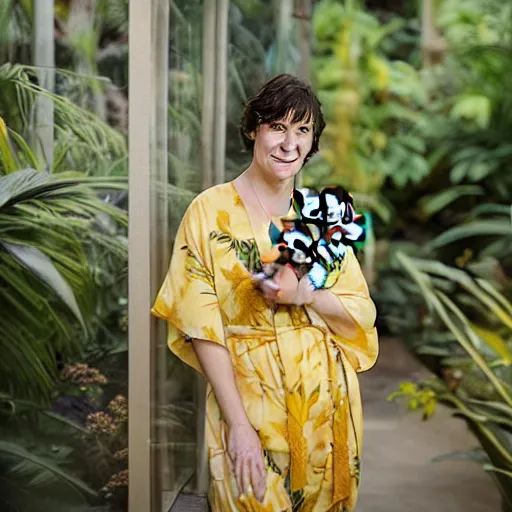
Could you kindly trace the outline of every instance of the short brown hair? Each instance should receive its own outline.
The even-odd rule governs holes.
[[[280,74],[267,81],[253,97],[246,103],[239,130],[245,148],[252,151],[255,141],[249,136],[262,124],[267,124],[284,119],[293,111],[293,118],[292,122],[296,123],[304,120],[308,122],[312,119],[313,127],[313,141],[311,150],[305,158],[305,162],[318,151],[320,136],[325,127],[325,123],[321,109],[321,104],[310,86],[304,81],[294,76],[287,74]]]

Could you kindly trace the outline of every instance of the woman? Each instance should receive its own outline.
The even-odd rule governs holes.
[[[213,187],[199,195],[188,208],[178,232],[169,272],[155,303],[153,313],[169,322],[168,344],[173,352],[208,378],[207,417],[207,438],[211,481],[209,499],[212,511],[354,511],[357,493],[362,431],[362,415],[356,372],[371,368],[377,357],[377,335],[374,327],[375,309],[353,250],[347,248],[344,270],[331,289],[313,289],[307,275],[301,279],[286,265],[271,279],[254,279],[261,266],[260,256],[272,250],[269,229],[282,227],[279,219],[289,212],[295,177],[318,148],[319,139],[325,125],[318,100],[309,86],[291,75],[280,75],[268,81],[246,106],[240,129],[245,145],[254,153],[251,165],[235,181]]]

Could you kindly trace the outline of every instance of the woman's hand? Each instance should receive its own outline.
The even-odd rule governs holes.
[[[254,493],[254,495],[259,502],[263,502],[266,489],[266,472],[261,443],[257,433],[251,425],[248,423],[234,425],[229,429],[228,445],[229,455],[240,492],[247,495]]]
[[[289,266],[286,265],[281,267],[275,275],[273,279],[267,278],[263,274],[259,274],[253,277],[258,283],[263,295],[268,302],[280,304],[301,306],[312,302],[314,289],[307,275],[303,276],[299,281],[296,274]]]
[[[315,289],[308,275],[306,273],[299,281],[297,291],[297,305],[301,306],[302,305],[309,305],[313,303],[313,296]]]
[[[287,265],[283,265],[278,271],[273,280],[279,289],[275,303],[289,305],[296,305],[298,287],[299,281],[295,272]]]
[[[278,293],[276,303],[301,306],[312,303],[314,289],[308,276],[304,275],[299,281],[295,272],[288,266],[284,266],[278,273],[274,280],[281,290]]]

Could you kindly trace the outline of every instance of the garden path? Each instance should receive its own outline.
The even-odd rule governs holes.
[[[420,413],[408,412],[403,404],[386,401],[386,397],[397,388],[402,381],[426,377],[428,373],[398,340],[384,339],[381,343],[381,350],[378,362],[372,370],[361,375],[360,380],[365,414],[361,486],[358,512],[473,512],[498,512],[500,508],[500,497],[491,477],[482,470],[480,465],[466,459],[437,462],[431,462],[432,458],[453,452],[470,450],[478,444],[462,420],[455,418],[447,407],[439,406],[434,416],[427,421],[422,421]]]

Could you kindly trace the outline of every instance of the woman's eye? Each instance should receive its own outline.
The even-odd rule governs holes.
[[[303,133],[309,133],[310,129],[308,128],[310,127],[304,126],[300,128],[300,131]]]
[[[278,131],[282,130],[282,125],[278,123],[272,123],[270,126],[271,129],[274,130]]]

